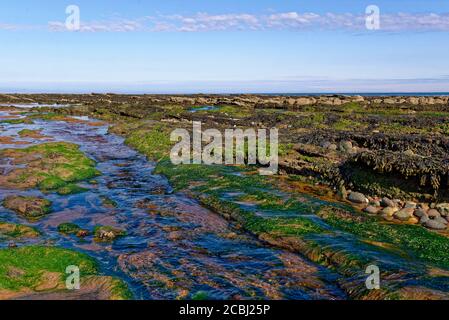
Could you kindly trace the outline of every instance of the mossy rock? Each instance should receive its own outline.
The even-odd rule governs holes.
[[[101,198],[102,202],[102,205],[106,208],[112,209],[113,208],[117,208],[118,204],[113,200],[105,196],[102,196]]]
[[[60,195],[70,195],[83,193],[88,191],[88,189],[84,188],[81,187],[75,184],[69,184],[65,186],[58,189],[57,192]]]
[[[99,271],[98,265],[94,259],[85,254],[70,250],[55,247],[35,246],[26,246],[28,247],[0,249],[0,298],[5,299],[25,299],[29,297],[51,299],[96,299],[129,299],[133,297],[124,282],[119,279],[98,275]],[[75,266],[79,268],[81,285],[79,290],[67,291],[65,281],[68,274],[66,269],[70,266]]]
[[[17,224],[8,223],[4,222],[0,222],[0,238],[13,239],[36,238],[40,236],[40,232],[34,228],[23,225]]]
[[[15,164],[25,166],[25,168],[16,168],[7,174],[0,177],[0,186],[8,188],[23,189],[35,188],[36,187],[44,191],[48,191],[57,190],[66,187],[63,191],[79,191],[81,190],[73,186],[76,182],[91,179],[101,174],[95,167],[96,163],[79,150],[79,146],[75,144],[60,142],[46,143],[22,149],[8,149],[0,150],[0,157],[12,158]]]
[[[63,223],[58,226],[58,232],[65,235],[75,235],[79,237],[84,237],[88,235],[89,233],[88,231],[83,229],[79,226],[77,224],[71,223]]]
[[[20,137],[25,138],[32,138],[39,139],[44,137],[41,133],[42,130],[36,130],[24,129],[20,131],[19,130],[18,134]]]
[[[109,226],[96,226],[94,230],[95,237],[95,241],[100,242],[112,242],[118,238],[121,237],[126,236],[126,231],[116,228]]]
[[[8,209],[12,210],[22,216],[29,220],[37,220],[43,217],[51,211],[51,202],[47,199],[35,197],[15,196],[7,196],[3,202],[3,206]]]
[[[19,119],[12,119],[4,120],[0,121],[0,124],[19,124],[33,124],[33,121],[27,118],[21,118]]]

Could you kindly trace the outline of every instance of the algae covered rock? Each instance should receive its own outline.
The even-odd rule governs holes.
[[[98,226],[100,227],[96,227],[94,231],[95,235],[95,240],[99,242],[111,242],[117,239],[118,238],[126,235],[126,232],[123,230],[109,226]]]
[[[13,299],[66,300],[70,299],[79,300],[119,300],[128,299],[132,296],[127,286],[123,281],[113,277],[100,275],[98,264],[94,259],[85,254],[71,250],[54,247],[38,246],[28,246],[24,247],[0,249],[0,299]],[[80,290],[68,290],[65,281],[68,266],[76,266],[80,271]]]
[[[89,235],[89,233],[88,231],[83,229],[79,226],[77,224],[71,223],[63,223],[58,226],[58,232],[65,235],[75,235],[81,238],[85,237]]]
[[[51,202],[46,199],[37,197],[15,196],[8,196],[3,202],[3,206],[8,209],[12,210],[22,216],[29,220],[37,220],[41,218],[47,214],[51,212]]]

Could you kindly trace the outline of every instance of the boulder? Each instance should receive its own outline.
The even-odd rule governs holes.
[[[405,208],[411,208],[415,209],[417,206],[418,205],[414,202],[409,201],[408,203],[407,201],[404,207]]]
[[[419,223],[419,219],[415,217],[411,217],[408,221],[408,223],[414,224],[418,224]]]
[[[389,199],[390,198],[385,197],[383,198],[382,198],[381,202],[381,206],[384,207],[396,207],[396,205],[394,201]]]
[[[421,209],[417,209],[414,211],[414,215],[418,217],[419,218],[420,218],[427,215],[425,210]]]
[[[420,223],[424,225],[431,219],[426,215],[422,216],[420,219]]]
[[[369,202],[367,198],[361,193],[355,192],[351,192],[348,197],[348,200],[354,203],[362,204],[366,204]]]
[[[394,213],[394,217],[399,220],[403,221],[407,221],[411,218],[413,217],[414,209],[415,208],[405,208],[403,209],[398,211]]]
[[[341,152],[350,153],[354,152],[353,151],[353,145],[351,141],[341,141],[340,144],[339,148]]]
[[[424,225],[428,228],[436,230],[445,230],[447,227],[447,225],[439,221],[433,220],[428,220]]]
[[[386,208],[382,209],[381,213],[385,215],[387,215],[393,217],[394,213],[398,211],[399,209],[395,207],[384,207]]]
[[[23,216],[29,220],[36,220],[41,218],[50,212],[51,202],[46,199],[37,197],[15,196],[9,196],[4,199],[3,204],[4,207],[14,211],[18,214]]]
[[[378,207],[372,206],[368,206],[368,207],[364,209],[364,211],[370,214],[377,214],[380,210],[380,208]]]
[[[445,217],[449,216],[449,203],[443,203],[436,205],[436,209],[440,212],[441,216]]]
[[[434,218],[441,217],[441,216],[438,210],[434,209],[431,209],[427,211],[427,215],[431,218]]]

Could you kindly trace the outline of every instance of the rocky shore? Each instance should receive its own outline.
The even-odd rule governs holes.
[[[194,198],[205,207],[217,213],[237,231],[250,233],[264,243],[302,256],[314,263],[333,270],[338,274],[337,284],[350,299],[444,299],[448,297],[447,274],[449,267],[449,236],[448,229],[449,207],[449,107],[447,97],[368,97],[346,96],[301,97],[240,95],[236,96],[176,96],[92,94],[88,95],[1,95],[0,102],[5,110],[23,111],[21,104],[33,104],[36,108],[26,110],[20,119],[4,118],[3,126],[32,125],[34,121],[77,124],[86,120],[78,116],[94,118],[88,125],[94,127],[110,122],[109,133],[124,136],[125,143],[157,163],[155,173],[166,177],[175,190]],[[257,167],[172,165],[167,157],[173,143],[169,140],[171,130],[179,128],[191,129],[192,121],[202,121],[203,129],[252,128],[278,128],[280,135],[280,171],[277,177],[262,177],[255,174]],[[59,233],[73,235],[80,238],[91,237],[99,244],[126,239],[125,228],[89,228],[68,221],[60,226]],[[62,196],[72,184],[48,184],[59,176],[45,170],[60,161],[50,153],[23,172],[36,176],[32,186],[45,191],[49,188]],[[173,283],[161,274],[145,269],[154,254],[140,254],[120,257],[121,265],[128,273],[138,265],[138,271],[130,273],[136,277],[156,278],[172,287]],[[366,265],[379,264],[384,273],[384,287],[379,291],[368,291],[364,284]],[[74,169],[84,171],[82,180],[95,178],[97,174],[74,146],[64,145],[71,153],[62,156],[74,162]],[[138,201],[135,206],[153,216],[171,217],[170,210],[154,210],[154,204]],[[167,227],[170,242],[185,241],[182,228]],[[23,131],[18,136],[22,139],[46,139],[45,131]],[[26,216],[16,198],[10,198],[5,204],[21,216]],[[43,170],[53,178],[42,186],[41,175],[33,170]],[[8,152],[19,161],[26,160],[20,152]],[[30,187],[19,179],[12,179],[17,186]],[[35,204],[38,200],[29,198],[18,201]],[[6,137],[5,143],[15,142],[15,137]],[[227,232],[226,239],[236,239],[231,232]],[[113,181],[105,187],[115,187]],[[183,296],[185,291],[180,289],[178,293]],[[14,171],[7,174],[15,178]]]
[[[62,104],[87,103],[134,103],[143,102],[155,104],[167,104],[188,105],[192,106],[199,105],[233,105],[260,108],[275,108],[286,109],[304,106],[341,106],[348,103],[357,103],[375,106],[381,105],[394,106],[419,106],[448,107],[449,100],[449,96],[371,96],[349,95],[294,96],[284,95],[280,96],[272,95],[254,95],[250,94],[236,95],[135,95],[105,94],[97,94],[93,93],[88,95],[44,94],[37,95],[33,94],[0,94],[0,103],[38,103],[49,104],[53,103]]]

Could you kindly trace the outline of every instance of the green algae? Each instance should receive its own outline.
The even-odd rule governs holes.
[[[18,164],[25,164],[26,168],[14,169],[6,178],[6,183],[18,188],[30,188],[37,187],[44,191],[50,191],[65,188],[61,191],[81,191],[72,185],[73,183],[89,179],[100,175],[99,171],[95,169],[96,163],[79,150],[79,146],[74,144],[62,142],[55,142],[36,145],[23,149],[6,149],[0,151],[0,156],[12,158]]]
[[[169,128],[162,124],[158,124],[150,129],[138,129],[130,133],[125,142],[126,143],[132,146],[140,152],[146,155],[152,159],[160,159],[169,153],[171,148],[173,144],[170,140]]]
[[[70,195],[83,193],[88,191],[88,189],[81,187],[75,184],[69,184],[62,187],[58,188],[57,193],[60,195]]]
[[[66,235],[70,235],[77,234],[81,229],[81,227],[76,224],[72,223],[63,223],[58,226],[58,232],[59,232]]]
[[[33,292],[37,293],[59,291],[62,298],[64,293],[60,290],[65,287],[64,282],[69,274],[65,272],[69,266],[75,266],[79,268],[80,272],[81,280],[88,279],[94,283],[100,284],[107,280],[110,298],[115,300],[132,299],[133,296],[127,285],[121,280],[117,278],[99,276],[99,268],[97,262],[89,256],[83,253],[66,249],[54,247],[36,246],[26,246],[28,247],[0,249],[0,294],[4,293],[9,294],[16,292],[18,295]],[[51,286],[57,285],[53,288],[47,288],[48,282],[47,275],[50,275],[56,283],[52,283]]]
[[[39,236],[40,232],[36,229],[35,228],[19,224],[8,223],[4,222],[0,222],[0,238],[12,239],[35,238]]]
[[[2,120],[1,119],[0,124],[13,124],[11,125],[18,124],[31,124],[33,123],[30,119],[26,118],[22,118],[18,119],[12,119]]]
[[[113,200],[105,196],[101,196],[102,205],[107,208],[117,208],[118,204]]]
[[[330,207],[326,207],[321,210],[321,213],[326,212],[327,216],[323,219],[331,226],[358,236],[363,239],[367,239],[390,244],[404,251],[409,252],[410,255],[423,261],[429,262],[443,268],[449,269],[449,238],[430,231],[417,225],[391,224],[381,223],[377,218],[368,216],[355,212],[347,211],[348,216],[362,217],[359,219],[344,219],[335,212],[340,209]]]
[[[54,247],[30,246],[28,247],[0,249],[0,289],[13,290],[19,290],[25,288],[32,289],[41,282],[41,278],[44,272],[54,272],[60,274],[61,281],[64,279],[66,267],[73,265],[78,266],[83,275],[92,275],[98,273],[98,268],[96,262],[91,258],[85,254]],[[17,275],[11,275],[11,270],[18,270]]]
[[[23,138],[27,137],[31,137],[40,136],[41,130],[37,130],[23,129],[18,132],[18,135]]]
[[[2,205],[6,208],[11,210],[31,221],[36,221],[43,217],[47,214],[51,212],[51,207],[52,203],[48,200],[43,198],[22,196],[8,196],[3,200]]]

